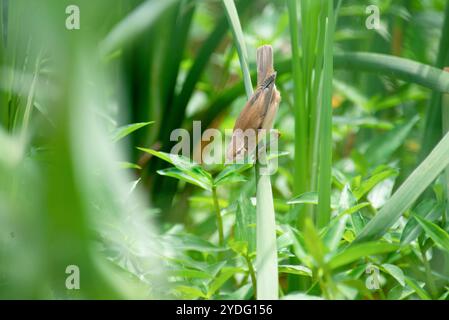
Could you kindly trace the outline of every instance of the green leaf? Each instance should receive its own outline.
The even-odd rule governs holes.
[[[437,68],[407,59],[383,54],[363,52],[346,52],[333,55],[336,67],[346,69],[370,72],[390,76],[409,82],[413,82],[440,92],[445,92],[449,93],[449,73]]]
[[[187,269],[183,268],[185,269],[170,270],[167,272],[169,277],[170,276],[185,278],[208,279],[209,279],[213,276],[212,275],[206,272],[197,270]]]
[[[138,147],[137,149],[157,157],[171,164],[181,170],[188,171],[195,169],[197,169],[199,173],[206,177],[210,177],[210,174],[205,171],[199,164],[195,162],[190,160],[190,159],[180,155],[167,153],[145,148]]]
[[[411,216],[404,228],[402,232],[401,239],[401,244],[404,245],[410,243],[418,237],[422,230],[422,229],[418,222],[412,217],[417,215],[427,220],[432,221],[436,219],[441,216],[441,212],[443,209],[443,207],[432,200],[423,200],[416,208],[413,216]]]
[[[387,168],[389,169],[378,172],[374,174],[368,179],[362,182],[361,186],[353,191],[353,193],[357,200],[361,198],[371,190],[378,184],[382,181],[390,177],[395,176],[399,173],[396,169]]]
[[[279,265],[278,270],[279,268],[279,273],[293,274],[297,275],[301,275],[305,276],[312,277],[312,271],[308,268],[304,266],[298,265]]]
[[[242,271],[242,269],[240,268],[228,267],[224,267],[221,271],[218,277],[215,279],[210,283],[207,295],[208,300],[217,290],[219,290],[224,284],[224,283],[236,273]]]
[[[405,286],[405,280],[404,273],[400,268],[395,265],[389,264],[382,264],[383,270],[392,276],[392,277],[396,279],[401,286]]]
[[[419,223],[426,233],[435,243],[437,245],[444,250],[449,252],[449,235],[447,232],[437,225],[433,223],[428,221],[417,215],[413,217],[419,222],[417,223]]]
[[[118,163],[120,167],[120,168],[125,169],[137,169],[141,170],[142,168],[138,165],[133,163],[127,162],[120,162]]]
[[[333,220],[323,236],[323,242],[326,247],[331,251],[335,250],[338,246],[339,243],[342,238],[346,228],[346,223],[349,217],[348,215],[345,215],[340,218]]]
[[[175,168],[170,168],[158,171],[158,173],[165,176],[169,176],[198,186],[206,190],[212,190],[212,178],[210,174],[206,171],[198,164],[185,157],[179,155],[156,151],[151,149],[141,148],[137,149],[155,156],[175,166]]]
[[[200,175],[193,174],[191,171],[183,171],[177,168],[167,168],[169,169],[158,170],[157,173],[163,176],[167,176],[172,177],[185,182],[196,185],[206,190],[211,191],[211,184]]]
[[[428,293],[421,287],[424,285],[421,285],[416,282],[412,279],[408,277],[405,277],[405,281],[408,286],[413,289],[420,298],[424,300],[432,300],[432,299]]]
[[[357,212],[366,207],[370,206],[372,204],[368,202],[363,202],[347,209],[340,213],[340,215],[352,215],[352,214]]]
[[[203,298],[207,298],[207,295],[206,295],[199,289],[195,287],[185,286],[186,285],[176,286],[175,291],[176,291],[182,294],[185,298],[190,299]]]
[[[446,134],[437,146],[433,150],[429,156],[421,163],[399,188],[371,221],[370,221],[354,241],[358,242],[375,239],[382,236],[417,199],[424,191],[449,164],[449,134]]]
[[[231,249],[238,254],[243,256],[247,256],[248,254],[248,242],[244,241],[237,241],[233,239],[232,238],[229,242],[228,240],[228,244]]]
[[[150,122],[136,123],[120,127],[115,130],[112,136],[113,136],[112,141],[116,142],[122,139],[137,130],[146,126],[154,123],[154,121]]]
[[[252,167],[253,167],[253,164],[231,164],[233,165],[226,166],[224,170],[223,170],[215,177],[214,181],[214,185],[217,186],[222,184],[227,183],[235,176],[247,170]]]
[[[329,268],[334,269],[356,261],[364,257],[386,253],[398,250],[399,246],[392,244],[384,242],[368,242],[364,243],[352,245],[346,248],[342,251],[336,254],[331,257],[328,263]]]

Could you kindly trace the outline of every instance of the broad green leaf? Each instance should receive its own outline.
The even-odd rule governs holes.
[[[366,242],[368,243],[355,244],[350,246],[346,248],[340,252],[330,257],[328,264],[329,268],[333,269],[338,268],[347,264],[352,263],[364,257],[381,254],[387,253],[398,250],[399,246],[390,243],[382,242]]]
[[[394,169],[388,168],[387,170],[383,170],[374,174],[369,178],[366,180],[362,182],[361,186],[353,191],[353,193],[357,200],[361,198],[371,190],[382,181],[390,177],[398,175],[398,171]]]
[[[383,270],[392,276],[392,277],[396,279],[401,286],[405,286],[405,282],[404,273],[400,268],[395,265],[391,264],[382,264]]]
[[[196,185],[206,190],[211,190],[211,186],[208,182],[207,180],[201,178],[203,177],[198,175],[192,174],[189,172],[183,171],[177,168],[167,168],[169,169],[158,170],[157,173],[164,176],[168,176],[192,184]]]
[[[212,186],[212,178],[210,174],[206,171],[198,164],[185,157],[178,155],[161,152],[150,149],[142,148],[137,149],[155,156],[175,166],[175,168],[170,168],[158,171],[159,174],[179,179],[196,185],[202,188],[207,190],[211,190]]]
[[[444,250],[448,251],[449,253],[449,235],[447,232],[437,225],[433,223],[428,221],[417,215],[413,217],[419,222],[417,223],[419,223],[426,233],[435,243],[437,245]]]
[[[448,132],[433,150],[430,154],[414,171],[399,188],[371,221],[366,226],[354,241],[358,242],[375,239],[381,237],[399,218],[418,198],[424,191],[449,164],[449,134]]]
[[[167,153],[145,148],[141,148],[137,148],[137,149],[150,154],[159,158],[171,164],[181,170],[186,171],[191,171],[195,170],[201,175],[207,178],[211,178],[210,174],[203,169],[199,164],[185,157],[180,155]]]
[[[217,186],[221,184],[226,183],[235,175],[240,176],[239,174],[247,170],[252,167],[253,167],[253,164],[231,164],[233,165],[226,166],[224,170],[223,170],[216,176],[214,180],[214,184]]]
[[[113,134],[112,141],[116,142],[122,139],[135,131],[148,125],[154,123],[154,121],[151,122],[137,123],[127,125],[116,129]]]

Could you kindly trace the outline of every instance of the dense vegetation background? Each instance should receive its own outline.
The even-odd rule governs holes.
[[[271,1],[129,0],[0,0],[0,298],[102,298],[261,299],[447,299],[449,294],[449,226],[447,222],[449,190],[449,73],[442,70],[449,65],[449,4],[443,0],[275,0]],[[201,121],[202,128],[230,129],[256,83],[256,49],[263,44],[273,45],[276,84],[283,97],[274,127],[281,132],[278,150],[268,158],[278,160],[278,172],[261,182],[252,165],[203,165],[196,151],[191,159],[168,155],[175,142],[169,139],[173,129],[184,128],[192,132],[193,121]],[[73,12],[65,12],[70,4],[80,8],[80,30],[67,30],[66,21]],[[372,30],[366,26],[372,4],[380,10],[380,25]],[[73,270],[79,270],[79,289],[74,288]],[[200,150],[206,143],[192,140],[192,150]]]

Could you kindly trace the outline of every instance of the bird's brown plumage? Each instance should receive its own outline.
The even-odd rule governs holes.
[[[259,129],[270,130],[272,126],[280,101],[280,94],[275,85],[276,73],[273,69],[273,58],[271,46],[264,46],[259,48],[257,53],[258,73],[258,87],[254,93],[245,105],[238,118],[235,124],[232,138],[227,151],[227,160],[233,160],[237,155],[248,152],[251,153],[254,149],[260,138],[258,134]],[[250,143],[244,136],[246,130],[251,130],[257,137],[254,143]]]

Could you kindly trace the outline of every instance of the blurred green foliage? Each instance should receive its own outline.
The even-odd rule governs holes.
[[[250,299],[254,297],[255,225],[255,176],[249,167],[204,166],[196,154],[182,166],[171,166],[163,156],[176,143],[170,140],[171,129],[184,128],[192,132],[192,120],[202,121],[202,128],[231,128],[246,99],[241,69],[222,1],[214,0],[35,0],[0,0],[0,221],[0,298],[42,299],[179,298],[190,299]],[[298,206],[317,206],[318,190],[312,188],[304,194],[296,194],[298,162],[294,161],[295,140],[295,88],[291,71],[292,52],[287,1],[235,1],[248,52],[249,68],[254,80],[256,47],[268,43],[274,46],[278,88],[283,98],[275,125],[281,132],[279,168],[272,180],[276,226],[280,297],[285,298],[368,299],[448,299],[448,181],[440,173],[448,143],[440,142],[445,128],[440,123],[445,104],[440,100],[449,89],[448,75],[440,70],[449,63],[448,40],[449,5],[443,0],[417,0],[335,1],[334,67],[332,101],[332,178],[330,222],[323,226],[307,222],[297,230]],[[435,157],[429,167],[437,180],[415,179],[410,175],[433,149]],[[382,13],[380,30],[365,29],[366,5],[376,4]],[[66,7],[74,4],[80,8],[81,30],[66,29]],[[80,290],[69,290],[66,285],[68,265],[80,267]],[[393,207],[395,193],[401,185],[406,185],[414,199]],[[380,271],[379,288],[372,291],[366,284],[373,266]],[[362,236],[371,232],[370,223],[382,229],[377,238],[364,241]],[[222,219],[224,241],[219,241],[216,219]],[[303,65],[312,67],[314,54],[309,54]],[[192,141],[191,148],[200,146],[202,142]]]

